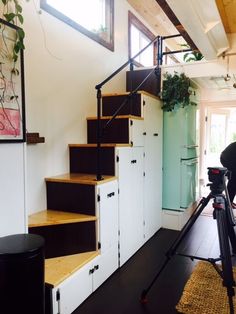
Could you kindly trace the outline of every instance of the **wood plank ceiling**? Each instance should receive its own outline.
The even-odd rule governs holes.
[[[183,35],[183,37],[186,41],[192,48],[196,47],[190,37],[184,29],[180,22],[175,15],[165,0],[127,0],[130,4],[148,23],[156,33],[163,36],[176,34],[176,30]],[[226,33],[236,33],[236,0],[215,0],[224,26]]]
[[[236,33],[236,1],[234,0],[216,0],[216,3],[222,20],[226,33]]]

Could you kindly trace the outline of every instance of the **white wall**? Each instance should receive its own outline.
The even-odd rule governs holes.
[[[12,234],[22,233],[26,232],[26,227],[27,219],[25,211],[26,204],[25,191],[25,143],[1,143],[0,146],[0,201],[1,199],[0,208],[0,237],[5,236]]]
[[[32,132],[38,132],[45,137],[45,144],[27,145],[27,208],[29,214],[46,209],[46,199],[44,178],[68,172],[69,167],[68,144],[73,143],[86,143],[86,116],[96,115],[96,96],[95,85],[103,80],[128,59],[128,10],[132,10],[126,0],[115,0],[115,51],[112,52],[44,11],[39,16],[39,0],[32,0],[28,2],[21,0],[23,8],[25,37],[25,72],[27,131]],[[125,90],[125,73],[122,73],[111,83],[104,88],[104,92],[117,92]]]

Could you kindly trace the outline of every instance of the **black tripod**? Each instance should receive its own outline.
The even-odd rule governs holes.
[[[234,314],[233,297],[235,294],[234,290],[235,282],[233,277],[233,273],[231,255],[231,247],[233,254],[236,254],[236,236],[234,228],[236,223],[233,214],[226,186],[226,177],[229,177],[230,173],[226,168],[208,167],[208,173],[210,190],[211,190],[208,196],[201,199],[193,214],[182,229],[179,235],[167,252],[165,261],[148,287],[144,289],[141,295],[141,302],[146,303],[147,301],[146,296],[149,291],[157,279],[168,263],[172,256],[177,255],[188,257],[192,259],[204,260],[210,262],[222,278],[224,288],[226,286],[230,310],[230,314]],[[188,255],[177,252],[178,247],[204,209],[211,199],[214,199],[213,204],[214,211],[213,212],[213,218],[216,219],[217,225],[219,243],[220,253],[220,258],[206,258]],[[222,270],[221,270],[215,262],[221,261]],[[225,195],[221,193],[225,190]]]

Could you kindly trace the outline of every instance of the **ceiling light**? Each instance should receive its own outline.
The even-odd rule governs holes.
[[[231,77],[228,73],[225,77],[224,75],[224,79],[227,83],[227,81],[230,81]]]

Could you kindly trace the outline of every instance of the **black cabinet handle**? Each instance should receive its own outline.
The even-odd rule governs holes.
[[[143,132],[143,134],[145,137],[147,133],[145,132]]]
[[[158,136],[158,133],[154,133],[153,136]]]
[[[107,194],[107,198],[109,198],[115,195],[115,192],[110,192],[112,193]]]
[[[94,272],[94,268],[93,268],[89,270],[89,274],[93,274]]]
[[[95,265],[94,268],[94,270],[98,270],[99,269],[99,265]]]
[[[137,160],[131,160],[132,165],[133,164],[137,163]]]

